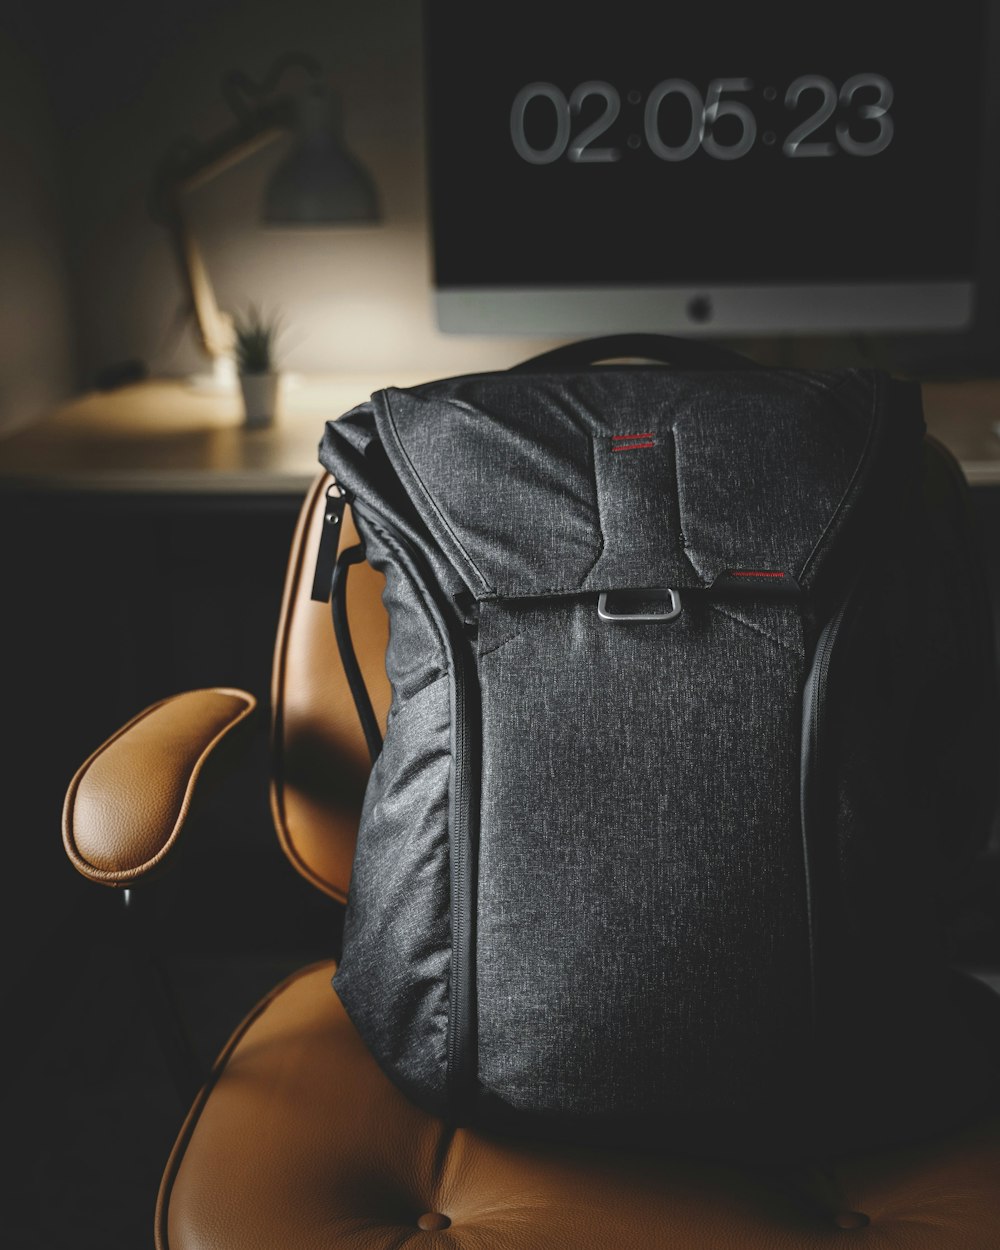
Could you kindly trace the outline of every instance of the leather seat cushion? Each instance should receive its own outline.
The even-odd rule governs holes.
[[[164,1178],[155,1228],[159,1250],[264,1250],[387,1250],[408,1245],[476,1250],[661,1250],[669,1245],[694,1250],[809,1250],[856,1238],[869,1250],[987,1250],[1000,1244],[1000,1118],[994,1118],[943,1142],[852,1159],[826,1175],[804,1171],[794,1175],[686,1160],[505,1141],[447,1127],[413,1106],[378,1069],[331,989],[332,962],[302,969],[265,997],[232,1038],[181,1131]]]

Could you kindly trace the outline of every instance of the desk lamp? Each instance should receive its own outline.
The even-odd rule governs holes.
[[[267,225],[292,225],[378,222],[378,197],[370,175],[344,146],[337,102],[322,78],[320,65],[308,55],[291,52],[279,57],[259,84],[238,70],[223,78],[223,91],[236,119],[233,125],[205,144],[184,138],[167,151],[154,176],[151,206],[154,216],[169,228],[177,260],[197,323],[201,346],[212,363],[211,383],[229,390],[235,383],[233,318],[220,309],[199,248],[183,211],[184,194],[212,179],[288,131],[294,135],[294,146],[273,173],[264,193],[261,220]],[[300,95],[274,94],[282,75],[294,66],[305,70],[311,81]]]

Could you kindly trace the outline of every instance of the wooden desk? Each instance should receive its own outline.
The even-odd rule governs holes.
[[[71,400],[35,424],[0,440],[0,488],[70,491],[302,495],[321,468],[316,454],[326,420],[338,417],[386,385],[410,386],[429,378],[410,375],[353,375],[330,377],[287,377],[283,389],[280,415],[272,427],[253,431],[243,427],[240,394],[199,388],[183,380],[150,380],[111,392],[92,392]]]
[[[151,380],[108,393],[92,392],[69,401],[38,423],[0,440],[0,488],[141,493],[301,496],[320,469],[317,452],[325,421],[339,416],[385,385],[407,386],[432,379],[427,375],[357,375],[294,377],[286,379],[281,415],[272,428],[248,431],[241,423],[240,395],[200,389],[183,380]],[[1000,439],[993,427],[1000,418],[1000,379],[924,384],[924,406],[929,429],[957,454],[972,485],[1000,485]]]

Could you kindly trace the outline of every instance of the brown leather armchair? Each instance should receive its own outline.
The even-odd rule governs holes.
[[[283,1250],[374,1250],[412,1243],[486,1250],[621,1248],[625,1250],[816,1250],[853,1239],[864,1246],[905,1250],[996,1250],[1000,1245],[1000,1119],[993,1117],[944,1141],[844,1160],[824,1171],[804,1168],[794,1175],[672,1158],[498,1140],[466,1130],[453,1131],[412,1105],[382,1074],[357,1036],[331,988],[332,962],[302,968],[271,991],[244,1020],[221,1053],[182,1126],[163,1178],[155,1218],[157,1250],[213,1250],[279,1247]],[[273,815],[282,847],[300,874],[328,896],[345,901],[368,755],[338,657],[327,607],[308,598],[328,477],[321,474],[305,500],[292,550],[273,670]],[[206,689],[182,694],[145,710],[94,753],[74,777],[65,802],[64,841],[75,868],[92,880],[122,889],[171,858],[209,773],[256,711],[253,697],[235,689]],[[384,722],[390,695],[382,661],[388,630],[377,574],[361,565],[350,580],[352,630],[376,711]],[[348,517],[342,542],[357,541]]]

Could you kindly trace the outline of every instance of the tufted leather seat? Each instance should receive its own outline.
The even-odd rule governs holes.
[[[859,1238],[865,1246],[968,1250],[997,1245],[1000,1238],[1000,1120],[935,1146],[853,1160],[828,1178],[791,1178],[722,1165],[507,1142],[444,1126],[409,1103],[377,1068],[330,988],[330,963],[305,969],[277,988],[245,1022],[217,1063],[212,1080],[188,1117],[167,1170],[158,1216],[158,1240],[162,1247],[272,1247],[317,1250],[343,1246],[388,1250],[408,1242],[482,1250],[527,1250],[677,1247],[681,1250],[809,1250]],[[438,1234],[418,1229],[419,1218],[432,1212],[445,1216],[451,1227]],[[849,1212],[864,1213],[871,1223],[858,1229],[840,1228],[835,1220]]]
[[[156,1214],[157,1250],[390,1250],[410,1244],[483,1250],[667,1250],[797,1250],[855,1244],[879,1250],[994,1250],[1000,1247],[1000,1118],[989,1118],[946,1140],[843,1160],[827,1170],[776,1171],[668,1157],[546,1145],[451,1130],[407,1101],[372,1060],[331,989],[332,962],[305,968],[275,988],[243,1022],[217,1061],[183,1126],[165,1171]],[[320,475],[305,501],[291,557],[274,667],[272,808],[281,844],[301,874],[331,897],[346,898],[357,813],[367,769],[367,754],[336,652],[326,607],[308,600],[327,479]],[[63,838],[78,871],[106,885],[125,887],[169,856],[197,799],[203,770],[253,713],[253,699],[235,690],[192,691],[147,710],[101,747],[80,769],[67,794]],[[360,565],[350,584],[352,625],[362,665],[383,723],[390,697],[382,661],[388,631],[376,574]]]

